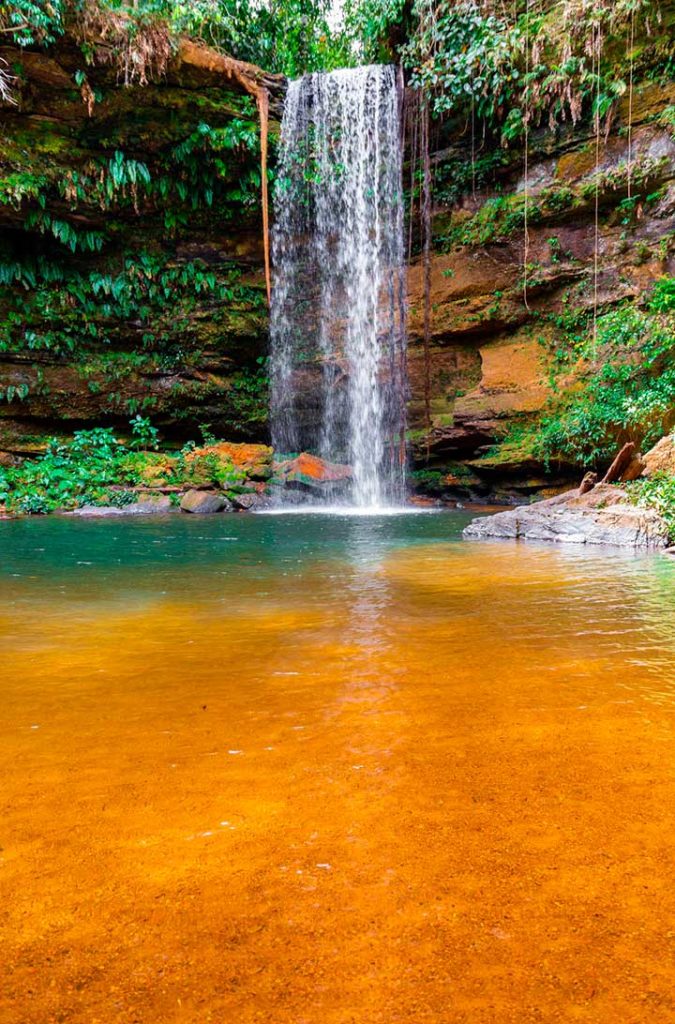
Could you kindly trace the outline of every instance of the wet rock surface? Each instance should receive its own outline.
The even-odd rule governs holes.
[[[141,500],[120,506],[108,505],[85,505],[64,514],[80,517],[109,517],[168,513],[175,510],[168,496],[158,496],[147,496]]]
[[[518,507],[489,517],[474,520],[463,532],[466,539],[507,539],[555,542],[559,543],[620,546],[640,550],[665,550],[668,545],[668,529],[662,517],[653,510],[640,508],[628,503],[628,495],[623,489],[609,485],[600,484],[585,494],[579,488],[529,506]]]
[[[233,496],[232,501],[235,510],[240,511],[258,511],[270,507],[272,500],[263,490],[258,491],[249,491]]]
[[[280,461],[275,466],[275,476],[278,482],[292,489],[316,493],[332,491],[336,487],[344,487],[352,476],[351,467],[343,464],[332,463],[311,454],[304,452],[294,457]]]
[[[180,509],[184,512],[194,514],[211,514],[223,512],[232,508],[231,504],[226,497],[213,491],[199,490],[190,490],[185,493],[180,502]]]

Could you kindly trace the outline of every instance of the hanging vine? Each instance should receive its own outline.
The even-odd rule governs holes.
[[[524,232],[523,255],[523,301],[525,306],[529,311],[528,296],[528,276],[530,249],[529,220],[529,123],[530,115],[528,101],[528,97],[530,66],[530,51],[529,38],[530,16],[530,0],[527,0],[526,9],[525,40],[525,83],[523,116],[524,150],[524,203],[523,212]]]
[[[424,97],[421,102],[420,131],[422,178],[421,220],[424,293],[423,337],[424,359],[424,392],[425,422],[428,432],[431,427],[431,379],[430,356],[431,310],[431,170],[429,136],[430,111],[428,101]]]
[[[633,5],[631,9],[629,39],[629,66],[628,109],[627,142],[628,151],[627,160],[627,198],[631,199],[632,173],[632,166],[633,162],[632,149],[632,132],[634,69],[635,16],[635,9]]]
[[[600,186],[600,143],[601,121],[600,96],[600,71],[602,44],[602,31],[599,17],[594,26],[594,35],[592,43],[593,66],[596,82],[596,91],[594,109],[595,154],[594,224],[593,275],[593,349],[594,355],[597,344],[598,300],[599,284],[599,216]]]
[[[268,307],[271,303],[271,278],[269,228],[269,203],[267,166],[268,162],[268,134],[269,112],[269,95],[266,88],[260,87],[257,97],[257,103],[260,121],[261,178],[261,191],[262,213],[264,260],[266,288]]]

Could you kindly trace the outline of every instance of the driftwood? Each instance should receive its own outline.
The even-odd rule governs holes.
[[[646,464],[642,456],[638,453],[632,459],[622,474],[621,479],[623,483],[633,481],[641,477],[646,467]]]
[[[636,446],[634,442],[627,442],[621,449],[611,464],[601,482],[606,484],[613,483],[621,479],[625,470],[634,459]]]

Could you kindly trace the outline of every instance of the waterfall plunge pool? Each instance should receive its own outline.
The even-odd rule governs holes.
[[[603,551],[463,542],[464,513],[415,516],[225,516],[106,521],[36,518],[4,523],[0,586],[0,730],[2,1001],[14,1024],[61,1019],[69,1024],[226,1021],[323,1024],[330,1022],[521,1024],[525,1020],[664,1021],[673,997],[666,933],[675,917],[675,896],[670,880],[675,829],[675,566],[667,559]]]
[[[442,508],[428,507],[417,507],[409,505],[391,506],[315,505],[307,504],[285,505],[274,508],[262,509],[253,514],[260,515],[314,515],[336,517],[365,517],[386,518],[392,516],[401,516],[437,514],[443,512]]]

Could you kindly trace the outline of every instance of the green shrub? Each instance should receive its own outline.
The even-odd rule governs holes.
[[[632,482],[626,488],[632,501],[638,506],[654,509],[664,518],[669,530],[670,541],[675,543],[675,476],[663,474],[658,474],[651,478]]]
[[[157,449],[159,444],[159,431],[153,426],[148,418],[144,418],[137,414],[130,422],[131,431],[133,436],[132,447],[136,448]]]
[[[534,446],[535,453],[546,462],[558,459],[589,467],[611,457],[620,441],[630,440],[648,446],[660,438],[669,428],[675,409],[675,324],[672,314],[659,315],[658,311],[667,300],[668,286],[662,285],[653,299],[649,310],[643,311],[631,306],[613,311],[598,319],[596,339],[592,338],[592,331],[578,339],[571,353],[573,359],[585,359],[589,367],[580,389],[555,402],[539,423]]]
[[[70,509],[86,504],[124,504],[133,499],[133,491],[110,491],[111,486],[121,483],[131,486],[143,484],[143,471],[155,456],[151,453],[133,451],[116,439],[113,431],[108,428],[76,431],[70,444],[64,444],[55,439],[51,440],[44,454],[38,459],[26,460],[22,465],[5,469],[0,477],[0,497],[10,510],[28,514],[41,514],[60,509]]]

